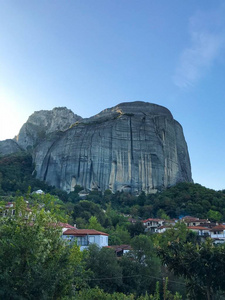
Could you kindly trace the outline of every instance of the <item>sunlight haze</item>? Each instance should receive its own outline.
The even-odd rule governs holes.
[[[154,103],[167,107],[178,122],[182,125],[189,152],[192,168],[193,181],[214,189],[225,189],[224,152],[225,145],[224,130],[225,91],[224,87],[225,69],[225,2],[217,0],[184,1],[176,0],[143,1],[127,0],[64,1],[54,0],[38,1],[20,0],[0,0],[0,117],[0,140],[11,138],[18,134],[21,127],[33,112],[39,110],[48,110],[61,106],[65,106],[82,117],[89,117],[98,113],[102,110],[123,102],[142,101]]]

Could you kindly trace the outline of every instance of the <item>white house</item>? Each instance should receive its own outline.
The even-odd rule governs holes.
[[[157,232],[157,228],[163,225],[164,225],[165,220],[161,219],[153,218],[149,218],[147,219],[142,221],[143,224],[145,228],[145,231],[156,232]]]
[[[14,202],[8,202],[3,209],[3,207],[0,207],[0,215],[2,215],[4,217],[11,216],[15,216],[16,210],[16,203]],[[32,211],[28,206],[24,209],[26,210],[26,216],[24,217],[28,217],[32,212]],[[19,213],[20,217],[22,215],[21,212]],[[27,206],[28,205],[28,201],[26,201]]]
[[[37,190],[31,193],[34,194],[41,194],[39,195],[44,194],[46,193],[42,190],[41,189]]]
[[[63,232],[63,239],[67,240],[71,242],[77,242],[77,245],[79,245],[81,250],[87,249],[89,245],[94,243],[98,245],[99,247],[103,247],[108,246],[108,234],[92,229],[85,229],[69,228]]]
[[[159,226],[156,230],[157,233],[163,233],[167,230],[171,229],[172,227],[172,225],[161,225],[163,226]]]
[[[187,228],[197,233],[199,236],[204,237],[209,237],[210,235],[210,228],[209,228],[202,226],[188,226]]]
[[[221,224],[219,225],[218,225],[214,227],[211,229],[210,230],[210,235],[212,239],[219,239],[223,241],[225,241],[225,225]]]
[[[207,219],[201,219],[194,217],[190,216],[186,216],[182,218],[181,217],[180,221],[185,223],[188,226],[198,226],[204,224],[208,224],[211,222]]]

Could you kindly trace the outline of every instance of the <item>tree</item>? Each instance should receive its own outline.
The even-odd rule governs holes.
[[[153,244],[150,237],[144,235],[140,235],[134,237],[131,242],[132,248],[133,250],[123,256],[119,263],[122,268],[123,280],[123,284],[121,288],[122,292],[126,293],[130,292],[135,293],[138,295],[142,295],[148,292],[153,292],[156,282],[155,277],[159,276],[159,268],[160,262],[156,255]]]
[[[163,264],[166,264],[169,270],[174,272],[175,275],[182,276],[187,280],[187,286],[191,299],[206,299],[210,300],[214,299],[218,291],[225,290],[225,271],[224,267],[225,263],[225,250],[224,246],[214,246],[212,241],[210,239],[200,245],[196,245],[190,242],[185,243],[178,240],[170,243],[164,248],[158,247],[158,253],[162,260]]]
[[[65,295],[71,295],[74,283],[74,275],[77,267],[81,261],[81,254],[79,248],[75,245],[72,247],[66,246],[61,237],[61,229],[56,226],[56,221],[51,214],[44,211],[32,207],[32,213],[27,212],[25,200],[21,197],[16,200],[16,211],[15,216],[4,217],[0,218],[0,299],[54,299],[59,298]]]
[[[179,241],[184,243],[187,242],[193,242],[194,244],[198,242],[199,238],[196,233],[190,230],[188,230],[186,224],[183,222],[179,223],[175,223],[177,224],[173,227],[165,231],[164,233],[156,235],[153,236],[155,246],[156,245],[158,245],[163,248],[166,247],[167,247],[168,243],[170,243],[173,241],[179,240]]]
[[[40,207],[43,207],[46,212],[48,212],[50,211],[52,216],[54,216],[59,221],[63,222],[67,222],[68,220],[68,216],[65,210],[66,209],[66,205],[56,196],[50,195],[52,194],[46,193],[48,194],[33,194],[31,200],[30,198],[30,203],[33,203],[33,205],[36,205]]]
[[[100,231],[104,231],[104,229],[98,221],[96,217],[94,216],[92,216],[89,220],[88,228],[90,229],[94,229]]]
[[[142,222],[138,221],[140,222],[133,223],[135,224],[130,224],[128,228],[129,234],[130,232],[131,237],[133,237],[137,235],[144,234],[145,228]]]
[[[208,219],[210,219],[210,221],[215,222],[221,222],[223,218],[223,215],[218,211],[217,211],[210,209],[207,215]]]
[[[116,256],[113,250],[108,248],[100,248],[95,244],[90,245],[88,250],[88,254],[85,259],[86,266],[86,270],[92,270],[92,275],[89,282],[90,287],[94,287],[97,285],[102,289],[107,292],[113,293],[111,292],[117,291],[118,287],[122,285],[122,268],[118,265]]]
[[[122,226],[117,225],[115,230],[110,231],[109,239],[109,243],[110,245],[114,245],[129,244],[130,242],[130,235],[127,229],[126,229]]]
[[[90,201],[84,200],[83,200],[78,203],[74,205],[74,209],[73,216],[74,220],[79,217],[85,219],[87,223],[91,217],[94,216],[95,216],[100,224],[103,225],[105,221],[105,214],[98,204],[96,204]]]

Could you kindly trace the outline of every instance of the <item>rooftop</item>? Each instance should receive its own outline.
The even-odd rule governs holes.
[[[103,232],[92,229],[79,229],[72,227],[74,228],[70,228],[66,230],[63,234],[64,235],[82,236],[89,235],[103,235],[108,236],[108,234]]]

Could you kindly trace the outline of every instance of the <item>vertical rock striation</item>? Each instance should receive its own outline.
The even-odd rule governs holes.
[[[15,139],[20,147],[21,147],[25,150],[31,149],[35,147],[41,140],[45,139],[47,135],[53,132],[62,131],[68,129],[70,125],[82,119],[80,116],[76,115],[70,110],[65,107],[58,107],[51,110],[43,110],[35,112],[29,117],[27,122],[23,125],[18,135]]]
[[[87,119],[81,119],[64,132],[60,131],[51,133],[38,144],[33,155],[38,178],[50,184],[67,191],[73,191],[75,185],[80,185],[87,189],[99,189],[103,191],[109,189],[113,191],[122,190],[134,193],[139,193],[143,190],[147,193],[152,193],[182,181],[192,182],[190,162],[188,152],[181,125],[175,120],[169,110],[159,105],[139,102],[122,103],[112,108],[103,111],[97,115]]]
[[[8,155],[21,152],[24,150],[13,140],[11,139],[7,139],[3,141],[0,141],[0,156]]]

